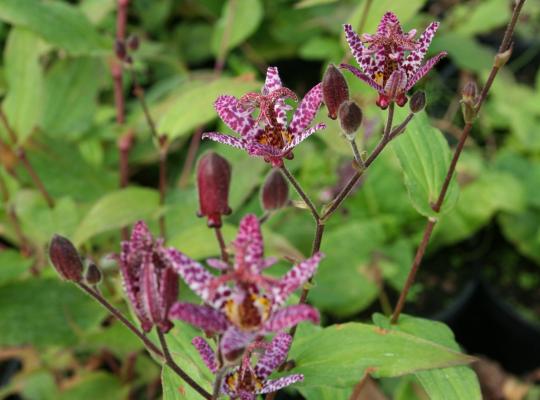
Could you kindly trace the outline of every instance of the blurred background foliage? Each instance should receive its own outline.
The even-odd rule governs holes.
[[[128,33],[137,35],[142,43],[134,56],[133,72],[145,90],[150,112],[160,133],[169,137],[167,202],[161,206],[157,188],[159,155],[136,97],[129,68],[124,74],[127,115],[125,125],[116,124],[111,72],[115,32],[116,0],[0,0],[0,92],[3,110],[17,137],[13,138],[0,126],[1,190],[0,235],[0,397],[32,399],[86,399],[157,398],[161,395],[159,367],[141,353],[141,345],[95,304],[68,284],[60,283],[47,261],[46,246],[54,232],[69,237],[105,271],[104,292],[125,310],[116,267],[109,254],[119,251],[120,228],[144,218],[157,234],[159,216],[165,215],[168,244],[198,259],[219,255],[213,234],[195,214],[198,205],[189,148],[199,154],[212,147],[234,165],[230,203],[235,213],[225,221],[224,233],[227,240],[233,239],[237,222],[248,211],[261,215],[258,191],[270,167],[236,150],[197,140],[202,130],[228,130],[215,116],[212,103],[219,94],[239,95],[260,88],[267,65],[278,65],[283,82],[301,96],[320,80],[327,65],[350,58],[342,33],[343,22],[358,26],[367,0],[132,0],[129,7]],[[498,76],[458,166],[459,197],[453,209],[442,217],[406,311],[435,319],[449,312],[471,283],[480,281],[534,328],[540,317],[540,1],[527,1],[518,25],[512,59]],[[321,265],[309,300],[324,312],[325,323],[368,319],[374,311],[388,312],[404,282],[426,220],[410,202],[395,149],[389,148],[376,162],[342,210],[328,224],[322,250],[328,255]],[[433,19],[442,23],[429,51],[448,51],[449,56],[419,84],[428,95],[427,114],[452,146],[462,126],[458,91],[467,80],[485,81],[512,7],[510,0],[375,0],[368,13],[364,31],[372,33],[385,10],[395,11],[407,29],[423,29]],[[340,137],[338,124],[328,119],[324,108],[317,117],[329,126],[296,149],[290,167],[319,205],[330,200],[351,171],[349,146]],[[272,216],[264,227],[268,255],[298,258],[309,254],[314,225],[308,212],[288,207]],[[372,89],[346,74],[354,99],[365,111],[361,145],[368,150],[376,143],[383,122]],[[117,140],[130,129],[137,136],[130,157],[130,188],[119,190]],[[382,390],[390,397],[402,399],[423,398],[415,377],[382,382]],[[48,207],[16,153],[21,147],[55,202]],[[303,391],[308,399],[347,398],[348,391]],[[511,371],[520,374],[535,369],[529,366]],[[283,272],[288,263],[280,263],[275,272]]]

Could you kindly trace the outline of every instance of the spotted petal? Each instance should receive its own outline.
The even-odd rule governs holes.
[[[284,303],[287,298],[299,287],[305,283],[314,273],[323,255],[319,252],[293,267],[272,289],[274,304],[279,306]]]
[[[290,375],[274,380],[266,381],[261,389],[258,393],[262,394],[274,392],[293,384],[304,380],[304,376],[301,374],[294,374]]]
[[[432,22],[426,29],[418,40],[416,49],[412,50],[404,61],[402,65],[403,69],[407,72],[407,76],[410,78],[419,67],[424,58],[426,53],[437,30],[439,26],[439,22]]]
[[[340,68],[344,68],[348,70],[353,73],[357,77],[365,82],[380,93],[383,92],[383,88],[378,84],[370,77],[355,67],[347,64],[340,64]]]
[[[298,135],[306,129],[311,124],[322,102],[322,85],[319,83],[308,92],[296,110],[290,125],[290,130],[293,135]]]
[[[394,26],[398,27],[396,33],[401,34],[403,33],[401,27],[400,23],[396,15],[392,12],[388,11],[383,16],[378,26],[377,30],[377,34],[384,36],[387,36],[392,33],[390,27]]]
[[[436,56],[430,59],[419,69],[408,79],[407,84],[405,91],[409,90],[433,68],[437,62],[448,54],[445,52],[441,52]]]
[[[344,27],[346,39],[348,43],[351,50],[353,56],[357,62],[364,72],[370,76],[374,74],[376,69],[375,62],[370,54],[365,50],[367,50],[362,43],[360,36],[355,32],[350,24],[345,24]]]
[[[244,140],[228,135],[223,134],[218,132],[205,132],[202,136],[203,139],[209,139],[220,143],[225,144],[241,149],[246,149],[246,146]]]
[[[236,263],[237,266],[246,264],[254,267],[252,272],[259,272],[259,267],[263,262],[263,254],[264,250],[263,243],[263,239],[258,218],[253,214],[248,214],[241,220],[237,236],[234,242]]]
[[[291,150],[295,147],[314,133],[319,130],[325,129],[326,125],[324,123],[320,123],[316,125],[299,133],[295,135],[291,141],[283,150],[284,153],[289,152],[287,151]]]
[[[245,110],[238,100],[235,96],[223,95],[218,97],[214,104],[216,111],[225,124],[235,132],[239,133],[242,137],[248,135],[253,129],[257,129],[257,123],[251,116],[249,110]]]
[[[292,337],[286,333],[279,333],[274,337],[269,346],[254,368],[256,374],[259,379],[264,380],[280,365],[285,361],[292,341]]]
[[[174,319],[178,319],[186,322],[205,331],[221,333],[227,329],[229,323],[224,314],[206,305],[196,305],[185,302],[175,302],[172,306],[169,312],[169,318]]]
[[[274,313],[264,325],[263,330],[267,332],[278,332],[296,325],[301,322],[305,321],[309,321],[316,324],[320,322],[319,312],[314,308],[305,304],[299,304],[284,308]]]
[[[195,337],[192,341],[192,343],[197,350],[206,366],[208,367],[210,371],[216,374],[218,370],[218,366],[217,366],[215,354],[213,350],[207,342],[206,340],[201,337]]]
[[[267,95],[277,89],[283,86],[282,84],[277,67],[268,67],[267,70],[265,83],[262,90],[263,95]]]
[[[241,351],[252,341],[256,338],[256,333],[250,332],[243,332],[232,326],[225,331],[222,337],[220,342],[221,350],[223,354],[228,360],[232,361],[237,357],[241,355]]]

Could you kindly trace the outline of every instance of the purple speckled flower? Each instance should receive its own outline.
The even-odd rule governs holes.
[[[312,276],[323,255],[318,253],[295,266],[284,276],[279,279],[270,278],[262,275],[262,271],[275,263],[274,259],[264,259],[263,241],[258,220],[255,215],[247,215],[240,223],[239,232],[233,246],[235,253],[235,265],[231,267],[219,260],[209,260],[207,264],[225,272],[220,276],[214,276],[199,263],[176,251],[170,252],[175,261],[175,269],[191,289],[204,300],[205,305],[198,305],[182,302],[178,302],[173,305],[169,314],[170,318],[183,320],[210,333],[223,334],[220,342],[223,355],[230,361],[235,360],[243,351],[247,344],[267,334],[284,330],[304,321],[319,322],[319,312],[311,306],[303,304],[288,306],[283,306],[287,298]]]
[[[171,329],[172,325],[168,318],[169,309],[178,296],[178,278],[173,265],[175,261],[170,255],[170,249],[164,248],[162,239],[154,240],[146,225],[142,220],[134,225],[130,240],[121,243],[121,253],[118,259],[121,273],[123,278],[123,285],[129,301],[141,323],[143,331],[149,332],[155,324],[163,332],[167,332]]]
[[[433,68],[436,63],[448,53],[442,52],[421,65],[430,44],[439,25],[437,22],[432,22],[417,41],[415,37],[416,29],[404,34],[397,16],[391,12],[386,12],[381,20],[375,35],[365,34],[360,36],[354,32],[351,25],[344,25],[346,38],[353,55],[361,69],[345,64],[341,64],[341,68],[346,68],[359,78],[367,83],[379,92],[379,97],[376,104],[385,110],[392,101],[402,107],[407,101],[406,92],[410,89]]]
[[[225,375],[223,380],[221,389],[223,393],[229,396],[233,399],[250,400],[255,400],[257,394],[262,394],[276,391],[282,388],[303,380],[303,375],[299,374],[290,375],[273,380],[267,380],[271,373],[283,363],[286,358],[292,340],[291,336],[285,333],[281,333],[276,335],[270,343],[256,342],[246,352],[242,360],[241,364]],[[218,367],[214,352],[208,343],[202,337],[195,337],[192,342],[198,351],[206,365],[213,373],[217,373]],[[256,363],[252,365],[252,355],[255,349],[264,349],[264,353],[260,357]]]
[[[250,155],[263,157],[268,162],[277,167],[283,165],[283,158],[292,158],[292,150],[301,142],[318,130],[325,128],[324,123],[309,127],[322,102],[322,92],[320,83],[312,88],[306,95],[296,110],[289,125],[286,112],[291,108],[285,104],[283,98],[289,98],[296,99],[296,95],[291,91],[283,86],[276,67],[268,67],[266,80],[261,93],[249,93],[239,99],[233,96],[225,95],[218,97],[214,104],[216,110],[220,117],[234,132],[238,133],[240,137],[231,136],[216,132],[203,133],[203,137],[239,148],[247,151]],[[257,119],[253,118],[252,114],[257,106],[261,111]]]

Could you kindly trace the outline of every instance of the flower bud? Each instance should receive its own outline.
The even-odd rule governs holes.
[[[197,216],[206,216],[208,219],[208,227],[222,227],[221,215],[229,215],[232,211],[228,204],[228,195],[231,176],[231,167],[227,160],[213,152],[209,152],[202,156],[198,163],[197,172],[197,178],[200,209]]]
[[[505,51],[500,53],[496,53],[494,60],[494,66],[498,68],[502,68],[507,63],[511,56],[513,50],[512,46]]]
[[[425,92],[420,90],[421,91],[416,91],[412,96],[410,100],[409,106],[412,113],[417,113],[423,110],[426,104],[426,97]]]
[[[129,36],[126,42],[127,46],[131,51],[135,51],[138,50],[140,44],[139,37],[136,35],[133,35]]]
[[[288,183],[279,169],[273,169],[267,177],[261,191],[261,198],[262,208],[267,211],[276,210],[285,206],[289,199],[289,190]]]
[[[477,112],[476,106],[477,100],[477,93],[478,91],[476,83],[473,81],[469,81],[464,87],[462,91],[462,99],[461,99],[463,118],[466,123],[471,123],[475,120]]]
[[[80,282],[82,279],[83,264],[77,251],[73,244],[66,238],[59,235],[54,235],[49,248],[49,254],[51,262],[61,277],[65,280],[76,282]]]
[[[342,130],[344,134],[348,140],[353,140],[357,131],[361,124],[363,116],[362,112],[360,108],[355,102],[351,101],[347,101],[340,105],[338,115],[339,113],[339,122]]]
[[[92,263],[91,262],[88,266],[87,270],[86,270],[84,278],[87,284],[92,285],[96,285],[100,283],[102,278],[102,274],[99,268],[96,264]]]
[[[123,60],[126,58],[127,54],[126,46],[125,45],[123,41],[117,40],[115,42],[115,52],[118,59]]]
[[[332,64],[330,64],[327,69],[323,77],[322,86],[323,100],[328,110],[328,117],[334,120],[336,119],[338,110],[341,104],[349,99],[349,92],[347,83],[342,73]]]

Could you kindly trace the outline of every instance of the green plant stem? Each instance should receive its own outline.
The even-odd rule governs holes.
[[[320,218],[317,210],[313,203],[309,197],[302,188],[300,184],[287,168],[284,164],[280,168],[281,170],[299,195],[302,199],[311,212],[313,217],[316,222],[318,222]]]
[[[355,139],[353,138],[352,140],[348,140],[352,150],[354,158],[358,166],[363,169],[364,167],[365,169],[364,163],[361,156]]]
[[[161,330],[157,329],[157,334],[164,356],[166,364],[169,367],[188,384],[204,398],[210,400],[212,399],[212,396],[192,379],[181,367],[177,365],[173,359],[167,344],[165,336]]]
[[[404,307],[408,293],[414,282],[422,261],[437,220],[436,218],[429,218],[424,231],[421,242],[418,248],[405,284],[401,292],[393,313],[391,320],[391,324],[396,324]],[[472,122],[467,122],[463,127],[458,144],[455,150],[438,197],[436,202],[432,207],[435,212],[440,212],[443,203],[456,168],[459,159],[472,127]],[[510,21],[506,29],[503,39],[499,48],[499,54],[504,52],[509,49],[514,29],[525,0],[520,0],[516,4]],[[480,95],[475,109],[477,114],[482,106],[500,68],[494,62],[492,69]]]

